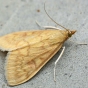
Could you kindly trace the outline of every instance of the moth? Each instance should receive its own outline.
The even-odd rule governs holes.
[[[17,32],[5,35],[5,36],[0,37],[0,49],[3,51],[8,51],[7,57],[6,58],[5,73],[6,79],[8,83],[8,85],[14,86],[25,82],[32,78],[50,59],[59,51],[65,41],[73,35],[76,31],[74,29],[73,31],[67,30],[48,29],[47,30],[43,30],[29,31],[25,31]]]
[[[64,28],[64,30],[60,30],[59,28],[53,27],[51,28],[53,29],[48,28],[43,30],[24,31],[17,32],[5,35],[0,37],[0,49],[3,51],[8,51],[6,59],[5,68],[5,75],[8,85],[13,86],[18,85],[27,81],[33,77],[49,60],[58,52],[63,45],[63,43],[73,35],[76,31],[77,30],[71,30],[67,29],[59,24],[58,25]],[[48,14],[47,13],[45,9],[46,14],[50,17],[49,18],[52,20],[57,24]],[[63,52],[62,50],[61,55],[60,55],[56,62],[57,64],[57,62],[60,58]],[[54,75],[55,73],[55,67],[54,69]]]

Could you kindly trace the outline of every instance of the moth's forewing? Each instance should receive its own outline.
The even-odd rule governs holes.
[[[50,40],[51,42],[56,41],[56,42],[58,41],[53,39],[55,39],[55,36],[58,40],[62,41],[63,41],[63,37],[65,36],[66,37],[65,35],[62,37],[61,30],[39,30],[35,31],[27,31],[17,32],[5,35],[5,36],[0,37],[0,49],[4,51],[9,51],[16,50],[16,49],[31,45],[38,43],[38,42],[47,40],[51,38],[52,39],[54,40]],[[60,40],[59,38],[56,37],[60,36]],[[61,39],[62,38],[62,40]]]

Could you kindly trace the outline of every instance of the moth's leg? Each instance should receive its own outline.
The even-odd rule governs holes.
[[[38,21],[35,21],[38,26],[42,28],[43,28],[43,25],[42,27]]]
[[[62,29],[52,26],[42,26],[46,29],[56,29],[60,30]]]
[[[63,54],[65,49],[65,47],[65,46],[61,48],[63,48],[59,56],[55,62],[54,71],[54,81],[56,81],[56,66],[59,60]]]
[[[36,20],[36,24],[40,27],[46,29],[55,29],[62,30],[60,28],[52,26],[41,26]]]
[[[68,41],[70,41],[77,44],[78,45],[88,45],[87,43],[81,43],[70,40]]]

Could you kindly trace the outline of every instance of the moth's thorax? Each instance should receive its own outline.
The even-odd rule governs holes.
[[[59,30],[58,33],[59,31],[58,36],[58,40],[64,42],[65,41],[73,35],[76,31],[74,29],[73,31],[67,30]]]
[[[48,40],[49,44],[53,44],[60,43],[64,42],[75,33],[75,31],[65,30],[47,30],[47,32],[46,30],[44,34],[47,35],[45,36],[47,40],[48,38],[47,42]],[[43,38],[43,37],[42,36],[42,38]],[[44,39],[45,39],[45,38],[44,37]],[[46,43],[45,42],[45,44],[46,44]]]

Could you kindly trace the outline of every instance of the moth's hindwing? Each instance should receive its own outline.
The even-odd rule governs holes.
[[[31,47],[29,46],[24,48],[13,51],[8,53],[7,59],[7,63],[5,68],[6,70],[6,77],[9,85],[13,85],[12,86],[20,84],[28,80],[34,76],[48,61],[53,57],[51,56],[54,56],[57,51],[61,48],[62,44],[63,43],[57,43],[59,44],[49,45],[51,46]]]

